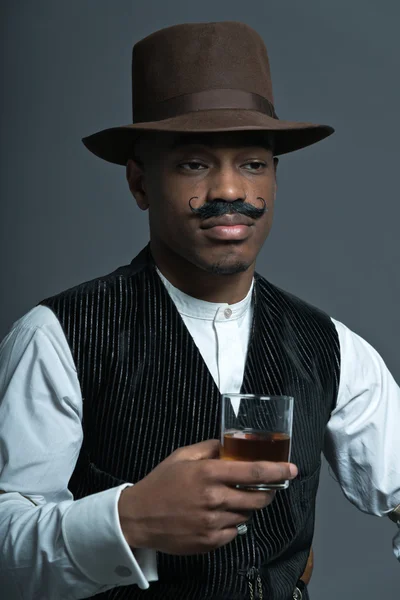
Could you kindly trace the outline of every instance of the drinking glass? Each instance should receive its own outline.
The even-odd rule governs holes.
[[[232,394],[222,394],[221,421],[220,458],[224,460],[253,461],[269,461],[290,462],[294,397],[290,396],[268,396],[253,394]],[[263,490],[284,489],[288,487],[289,481],[285,480],[249,486],[245,485],[236,485],[240,489]]]

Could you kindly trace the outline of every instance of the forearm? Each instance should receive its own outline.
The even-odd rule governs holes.
[[[58,504],[50,503],[36,506],[19,494],[9,493],[0,496],[0,532],[2,559],[0,570],[0,588],[8,600],[30,600],[35,597],[40,597],[44,589],[50,598],[61,597],[76,600],[89,597],[116,586],[136,584],[143,589],[148,587],[148,581],[120,531],[117,507],[121,486],[75,501],[65,501]]]

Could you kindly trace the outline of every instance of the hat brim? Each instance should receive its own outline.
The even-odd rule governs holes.
[[[324,139],[333,133],[334,129],[329,126],[309,123],[285,121],[273,118],[256,111],[237,109],[216,109],[188,113],[160,121],[131,124],[124,126],[105,129],[82,139],[85,146],[95,155],[109,162],[126,166],[128,160],[133,154],[133,147],[135,140],[142,132],[155,131],[177,133],[202,133],[232,131],[267,131],[274,132],[274,155],[282,155],[306,147]]]

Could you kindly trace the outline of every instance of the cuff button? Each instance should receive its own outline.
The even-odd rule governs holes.
[[[128,577],[132,575],[132,573],[131,569],[125,566],[120,565],[115,568],[115,572],[118,576],[123,577]]]

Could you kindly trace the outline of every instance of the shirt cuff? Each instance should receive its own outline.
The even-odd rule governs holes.
[[[131,550],[121,530],[118,511],[118,503],[121,491],[132,484],[125,484],[94,494],[72,502],[63,517],[62,529],[67,550],[78,569],[91,580],[103,585],[111,585],[122,586],[136,584],[142,589],[146,589],[150,586],[148,580]],[[140,561],[146,563],[146,552]],[[149,564],[150,569],[148,574],[154,576],[153,570]]]

